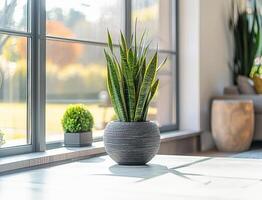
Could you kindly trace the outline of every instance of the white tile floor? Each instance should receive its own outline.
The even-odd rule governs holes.
[[[116,165],[111,159],[106,156],[93,158],[53,167],[32,170],[0,177],[0,200],[11,200],[16,199],[23,200],[68,199],[73,200],[77,199],[114,200],[175,200],[179,199],[190,200],[261,200],[262,196],[261,192],[262,186],[262,160],[230,158],[217,158],[181,156],[156,156],[149,165],[132,167]]]

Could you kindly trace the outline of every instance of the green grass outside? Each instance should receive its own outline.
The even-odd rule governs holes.
[[[11,140],[23,139],[26,138],[26,104],[20,103],[0,103],[0,129],[5,133],[5,137],[6,141]],[[46,109],[46,128],[47,138],[50,137],[62,135],[63,131],[61,125],[61,118],[68,105],[69,104],[47,104]],[[106,122],[110,121],[114,115],[113,108],[105,108],[101,107],[96,103],[92,104],[86,104],[87,107],[92,114],[94,118],[95,124],[94,131],[103,129]],[[152,108],[149,111],[151,115],[156,115],[156,109]]]

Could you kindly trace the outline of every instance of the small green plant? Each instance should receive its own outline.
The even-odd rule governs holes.
[[[107,84],[110,97],[112,104],[118,119],[124,122],[139,122],[146,121],[149,105],[149,104],[155,95],[159,86],[159,79],[157,79],[157,74],[159,70],[165,63],[167,59],[166,59],[158,66],[158,51],[156,51],[148,63],[147,59],[149,44],[145,45],[145,39],[144,41],[145,31],[142,35],[138,45],[137,39],[136,28],[135,33],[131,38],[129,44],[121,31],[120,45],[119,43],[120,56],[119,60],[114,52],[112,39],[108,30],[108,43],[109,51],[104,50],[105,56],[107,63]]]
[[[4,134],[0,129],[0,147],[5,144],[4,135]]]
[[[84,105],[79,105],[70,105],[65,112],[62,119],[62,126],[65,133],[78,133],[91,131],[93,127],[94,122],[93,117],[92,115]]]

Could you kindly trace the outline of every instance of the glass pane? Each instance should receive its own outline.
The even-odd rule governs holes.
[[[158,43],[160,49],[170,50],[174,50],[175,45],[175,41],[172,41],[172,29],[175,25],[172,15],[172,7],[175,1],[171,0],[142,0],[144,1],[138,0],[132,0],[132,28],[134,32],[135,23],[136,19],[138,23],[137,26],[137,30],[140,36],[146,29],[148,41],[152,41],[151,47],[156,48]]]
[[[47,67],[46,76],[47,80],[46,85],[47,96],[46,117],[47,141],[63,140],[63,133],[61,125],[61,118],[67,106],[70,104],[82,103],[86,105],[94,117],[95,122],[94,133],[94,137],[102,135],[102,130],[107,122],[111,120],[114,114],[108,99],[106,89],[106,71],[103,51],[104,47],[100,47],[75,43],[51,41],[47,41]]]
[[[61,125],[61,119],[66,107],[70,104],[82,103],[86,105],[94,117],[95,124],[94,131],[94,136],[101,136],[106,123],[114,119],[115,114],[108,97],[106,85],[106,67],[103,52],[103,47],[66,42],[51,41],[47,41],[47,86],[47,91],[46,120],[47,140],[48,142],[52,141],[63,140],[63,131]],[[157,97],[152,104],[149,113],[149,119],[158,121],[160,125],[169,125],[175,122],[172,115],[173,115],[171,107],[175,102],[173,101],[174,89],[173,75],[174,63],[174,55],[168,55],[168,59],[166,66],[162,69],[159,77],[161,81],[161,86]],[[165,54],[160,54],[160,62],[167,57]]]
[[[0,129],[4,134],[4,138],[6,142],[3,146],[4,147],[14,146],[27,144],[27,80],[27,38],[21,37],[17,37],[2,35],[0,35],[0,69],[1,77],[0,100]]]
[[[159,57],[160,62],[166,58],[167,57],[168,59],[165,65],[161,70],[159,73],[158,77],[160,80],[160,85],[156,96],[152,102],[149,111],[148,119],[150,120],[157,121],[160,127],[163,126],[169,125],[176,124],[176,122],[175,115],[176,111],[175,92],[176,94],[175,87],[174,73],[175,71],[175,56],[171,54],[170,55],[164,54],[160,54]]]
[[[106,32],[108,28],[112,34],[113,38],[118,42],[119,32],[123,27],[124,18],[122,17],[122,13],[124,9],[124,0],[80,0],[68,1],[65,4],[65,0],[46,0],[47,33],[49,35],[71,38],[83,39],[101,42],[105,42],[107,38]]]
[[[27,15],[27,9],[28,5],[27,4],[27,0],[1,0],[0,3],[0,28],[11,29],[22,31],[27,31],[27,20],[28,22]]]

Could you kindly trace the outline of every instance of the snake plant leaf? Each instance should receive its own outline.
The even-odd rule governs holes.
[[[138,47],[137,52],[138,50],[137,54],[136,67],[135,71],[136,73],[137,74],[139,70],[142,63],[143,63],[143,59],[144,59],[146,54],[147,54],[147,48],[145,51],[145,44],[144,39],[146,31],[145,30],[142,34]],[[143,56],[143,52],[146,52],[144,55]]]
[[[134,61],[135,65],[134,66],[134,71],[135,75],[138,69],[137,67],[138,67],[137,63],[138,55],[138,49],[139,47],[137,45],[137,17],[135,21],[135,25],[134,40]]]
[[[159,79],[157,79],[151,88],[151,90],[150,94],[149,94],[147,99],[146,106],[144,108],[143,117],[143,121],[146,121],[146,118],[148,113],[149,105],[152,99],[154,98],[159,87]]]
[[[105,50],[105,56],[107,61],[108,75],[109,79],[108,80],[109,85],[108,86],[110,90],[109,91],[112,101],[115,110],[119,117],[120,121],[126,121],[127,115],[125,106],[125,102],[121,93],[122,89],[120,84],[121,82],[119,78],[119,73],[111,58]]]
[[[121,30],[120,34],[121,38],[121,44],[119,45],[121,45],[123,50],[124,50],[125,53],[127,53],[127,43],[125,38]]]
[[[160,81],[159,80],[158,78],[152,86],[151,89],[151,95],[149,101],[151,101],[155,96],[159,86]]]
[[[124,121],[123,115],[121,113],[118,106],[117,105],[116,100],[114,95],[112,94],[113,90],[112,86],[111,81],[109,70],[109,68],[107,68],[107,75],[108,73],[107,80],[107,85],[108,91],[111,101],[112,104],[114,108],[116,115],[119,117],[120,121]]]
[[[122,38],[120,46],[121,63],[122,73],[124,74],[122,74],[124,81],[124,87],[123,94],[124,92],[124,97],[127,107],[127,117],[129,121],[133,120],[134,117],[132,116],[135,115],[130,113],[134,113],[134,107],[135,107],[133,98],[135,98],[134,94],[134,90],[133,86],[134,86],[133,76],[132,67],[131,69],[128,63],[128,52],[126,48],[126,42],[122,34]]]
[[[144,107],[146,103],[147,97],[150,91],[153,80],[155,79],[157,67],[158,57],[158,53],[156,52],[151,61],[148,65],[145,73],[141,87],[139,93],[136,109],[135,114],[135,121],[142,121],[143,119],[143,113]]]
[[[149,42],[143,49],[142,47],[142,52],[140,53],[142,53],[140,58],[141,60],[141,64],[143,60],[143,58],[145,58],[148,53],[149,48],[151,44],[151,42]]]
[[[112,59],[115,65],[117,65],[118,68],[121,74],[121,70],[119,62],[113,50],[113,43],[111,35],[109,32],[109,30],[107,30],[108,42],[108,46],[110,50],[112,57]]]
[[[146,60],[146,56],[148,52],[149,47],[149,43],[143,50],[143,52],[138,62],[138,65],[141,67],[138,67],[138,70],[136,74],[136,78],[138,78],[138,76],[142,74],[143,77],[143,75],[145,70],[145,66],[144,63]]]
[[[128,67],[127,58],[127,50],[125,41],[124,38],[120,45],[120,52],[121,66],[124,73],[124,70]]]
[[[143,109],[141,120],[142,121],[146,121],[147,119],[147,118],[149,107],[150,99],[149,101],[151,94],[151,92],[149,92],[146,98],[146,103]]]
[[[142,52],[143,43],[144,43],[144,38],[146,34],[146,30],[145,31],[144,30],[140,39],[139,46],[138,47],[139,47],[139,52],[141,53]],[[140,54],[141,55],[141,54]]]
[[[126,66],[122,66],[125,68],[124,75],[126,81],[127,91],[128,109],[130,120],[131,121],[135,120],[134,119],[135,110],[136,102],[136,96],[134,78],[133,74],[134,64],[134,57],[132,49],[130,48],[128,51],[128,56],[127,61],[128,59],[128,65]]]
[[[139,87],[140,89],[144,78],[144,76],[146,69],[146,59],[147,58],[143,59],[143,62],[140,66],[139,72],[136,77],[137,87],[136,86],[137,97],[140,90],[139,89]]]
[[[109,30],[107,30],[108,42],[108,46],[112,53],[113,53],[113,45],[112,38],[109,32]]]
[[[157,69],[157,72],[164,66],[167,61],[167,56],[159,66]]]

